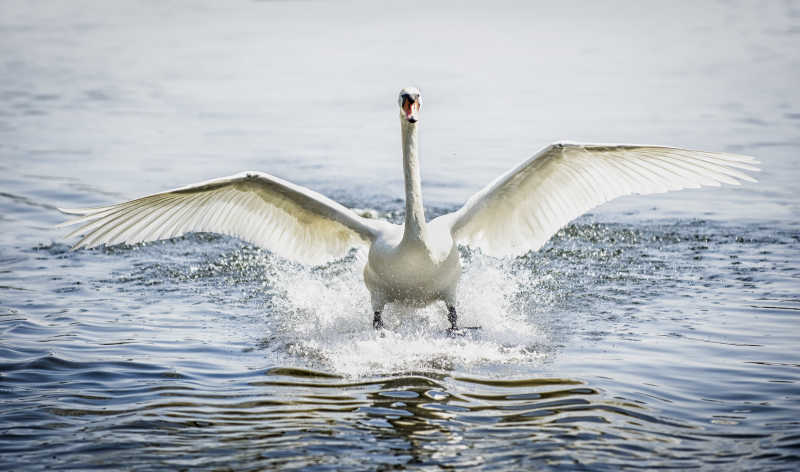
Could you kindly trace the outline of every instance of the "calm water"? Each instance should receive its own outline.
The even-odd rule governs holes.
[[[48,2],[0,1],[0,469],[256,470],[260,469],[367,470],[446,468],[604,470],[621,469],[795,470],[800,460],[800,172],[800,2],[619,2],[539,4],[492,2],[491,9],[443,3],[379,8],[368,3],[264,2]],[[421,129],[424,190],[430,216],[452,210],[492,178],[553,140],[655,143],[754,155],[762,162],[757,184],[623,199],[597,209],[561,230],[541,251],[513,260],[493,260],[465,250],[460,306],[464,322],[484,329],[466,338],[446,338],[444,308],[390,309],[384,318],[392,331],[384,339],[373,334],[360,254],[315,269],[298,266],[234,239],[200,233],[153,244],[69,252],[56,206],[79,207],[116,201],[248,169],[263,170],[323,192],[351,207],[372,209],[391,221],[402,219],[402,180],[396,92],[412,83],[425,93]]]

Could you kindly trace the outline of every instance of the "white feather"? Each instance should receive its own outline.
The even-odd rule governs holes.
[[[315,192],[264,173],[246,172],[236,175],[212,180],[105,207],[84,209],[61,209],[66,213],[81,216],[58,226],[82,224],[68,236],[83,234],[73,248],[94,247],[102,244],[135,243],[179,236],[189,232],[212,232],[230,235],[269,249],[287,258],[310,264],[321,263],[344,255],[350,247],[367,245],[376,237],[378,225],[374,222],[359,216],[343,206]]]
[[[737,185],[740,180],[755,182],[753,178],[736,169],[757,171],[755,160],[746,156],[724,153],[712,153],[657,146],[579,144],[571,143],[554,143],[500,177],[470,198],[459,211],[441,217],[457,242],[479,248],[485,253],[498,257],[516,255],[540,248],[562,226],[590,209],[619,196],[634,194],[648,194],[704,186],[718,186],[722,183]]]

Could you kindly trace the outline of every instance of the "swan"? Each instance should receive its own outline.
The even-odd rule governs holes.
[[[476,193],[457,211],[426,221],[423,206],[418,149],[421,95],[417,87],[402,88],[398,97],[405,190],[405,220],[403,226],[367,218],[314,191],[265,173],[252,171],[211,180],[99,208],[59,209],[64,213],[78,216],[58,226],[81,225],[65,237],[81,236],[72,249],[89,248],[104,244],[136,243],[174,237],[190,232],[215,232],[237,237],[284,257],[306,264],[320,264],[343,256],[353,247],[367,248],[368,256],[362,277],[371,297],[373,328],[383,329],[382,311],[389,302],[421,307],[441,300],[445,304],[451,332],[458,332],[456,297],[461,270],[458,244],[472,246],[493,257],[515,256],[539,249],[562,226],[593,207],[623,195],[656,193],[687,188],[756,181],[742,171],[758,171],[758,161],[748,156],[646,145],[555,143],[547,146]]]

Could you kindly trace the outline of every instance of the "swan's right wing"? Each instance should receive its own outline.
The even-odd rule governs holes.
[[[101,208],[60,210],[81,217],[65,222],[61,226],[83,223],[80,227],[68,235],[83,234],[73,248],[92,247],[104,244],[133,243],[174,237],[190,232],[213,232],[237,237],[270,250],[286,258],[309,264],[317,264],[342,256],[353,246],[366,245],[377,236],[378,222],[361,217],[352,211],[320,194],[265,173],[246,172],[184,187]]]
[[[473,196],[456,212],[440,217],[450,228],[457,242],[480,248],[487,254],[499,257],[517,255],[540,248],[560,228],[573,219],[594,207],[617,197],[632,194],[648,194],[709,185],[718,187],[721,183],[738,184],[739,180],[755,181],[737,169],[757,171],[755,159],[733,154],[695,151],[659,146],[556,143],[545,148],[531,158],[503,175]]]

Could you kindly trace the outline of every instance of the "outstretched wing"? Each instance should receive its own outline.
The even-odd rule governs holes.
[[[92,247],[103,244],[134,243],[174,237],[190,232],[213,232],[237,237],[270,250],[287,258],[309,264],[321,263],[344,255],[350,247],[369,243],[377,234],[377,223],[361,217],[345,207],[313,191],[264,173],[246,172],[232,176],[216,179],[101,208],[77,209],[61,209],[66,213],[81,216],[58,226],[65,226],[82,223],[80,227],[68,235],[83,234],[73,248]]]
[[[516,255],[540,248],[560,228],[571,220],[598,205],[620,196],[632,194],[647,194],[705,186],[718,186],[722,183],[738,184],[740,180],[756,181],[738,169],[758,171],[753,165],[759,163],[752,158],[735,154],[702,152],[660,146],[608,145],[557,143],[548,146],[531,158],[500,177],[470,198],[460,210],[442,217],[450,226],[454,239],[460,243],[480,248],[486,253],[498,257]]]

